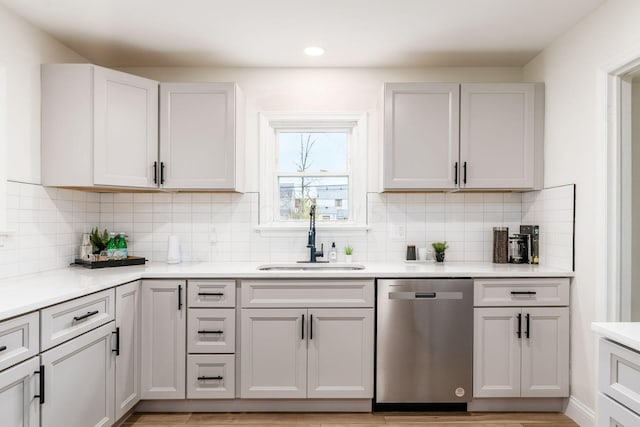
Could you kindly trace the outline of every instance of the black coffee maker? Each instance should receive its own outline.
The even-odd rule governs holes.
[[[520,225],[520,232],[509,237],[509,262],[517,264],[538,264],[539,258],[539,226],[535,225]]]

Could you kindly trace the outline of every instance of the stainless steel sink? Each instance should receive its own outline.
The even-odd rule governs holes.
[[[257,269],[263,271],[353,271],[365,269],[365,265],[358,264],[323,263],[322,263],[283,263],[279,264],[267,264],[258,266]]]

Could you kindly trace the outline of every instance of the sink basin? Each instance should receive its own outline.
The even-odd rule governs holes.
[[[358,264],[323,263],[322,263],[283,263],[279,264],[267,264],[258,266],[257,269],[263,271],[353,271],[365,269],[365,265]]]

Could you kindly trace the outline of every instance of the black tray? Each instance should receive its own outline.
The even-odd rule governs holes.
[[[86,268],[93,269],[113,267],[129,266],[136,265],[144,265],[147,260],[143,257],[130,256],[126,259],[117,260],[97,261],[88,261],[80,259],[75,259],[75,262],[71,265],[78,265],[82,266]]]

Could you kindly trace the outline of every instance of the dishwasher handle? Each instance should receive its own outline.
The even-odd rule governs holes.
[[[463,292],[457,291],[429,292],[401,292],[395,291],[388,293],[388,299],[391,300],[463,300]]]

